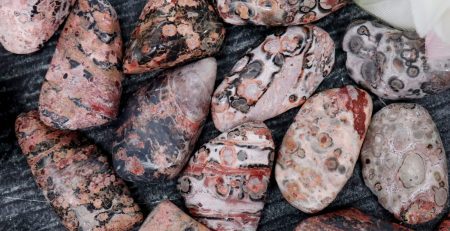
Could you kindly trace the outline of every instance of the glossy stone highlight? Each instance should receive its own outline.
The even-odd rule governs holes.
[[[37,184],[41,188],[44,195],[53,207],[56,213],[61,219],[64,226],[69,230],[115,230],[120,231],[130,230],[142,223],[143,217],[138,206],[132,199],[124,182],[116,176],[110,167],[106,156],[95,146],[75,132],[56,130],[46,126],[39,120],[39,115],[37,111],[33,111],[19,115],[16,121],[16,133],[20,147],[26,157]]]
[[[432,220],[443,210],[447,203],[448,191],[447,161],[444,148],[438,131],[431,117],[425,108],[417,104],[404,104],[398,103],[387,106],[374,115],[361,154],[361,159],[363,166],[363,177],[366,184],[377,197],[381,205],[391,212],[398,219],[406,223],[413,224],[423,223]]]
[[[68,15],[71,7],[75,2],[75,0],[2,0],[0,3],[0,42],[7,51],[18,54],[28,54],[36,51],[42,48],[46,42],[50,39]]]
[[[315,26],[305,26],[303,27],[289,27],[284,31],[268,36],[265,41],[238,61],[224,80],[215,91],[212,101],[212,115],[216,128],[223,131],[249,121],[263,121],[274,117],[290,109],[301,105],[311,95],[330,72],[334,64],[334,43],[326,32]]]
[[[246,123],[223,133],[200,148],[191,159],[178,181],[178,187],[184,197],[186,205],[193,217],[213,230],[256,230],[259,222],[270,177],[274,155],[274,145],[270,130],[262,123]]]
[[[346,66],[351,77],[358,83],[380,97],[394,100],[399,99],[404,99],[421,98],[429,94],[435,94],[450,88],[450,71],[448,68],[450,61],[439,61],[429,60],[425,55],[425,40],[420,38],[415,32],[403,32],[375,22],[363,21],[353,23],[348,29],[343,41],[343,48],[347,53],[347,57]]]
[[[171,179],[177,176],[189,159],[208,113],[216,76],[217,65],[215,58],[207,58],[165,73],[137,91],[127,103],[123,114],[120,119],[120,126],[116,133],[116,139],[113,145],[113,159],[116,171],[125,180],[137,182],[149,182],[158,180]]]
[[[131,36],[131,41],[127,46],[126,55],[124,61],[124,72],[128,74],[135,74],[142,73],[158,69],[164,69],[199,58],[211,56],[219,51],[225,35],[225,30],[222,24],[216,15],[212,6],[208,4],[206,0],[149,0],[141,14],[137,26]]]
[[[327,90],[319,93],[310,98],[302,107],[296,117],[294,122],[287,131],[280,149],[275,170],[276,181],[284,197],[290,204],[306,213],[314,213],[322,210],[332,202],[351,176],[367,131],[372,113],[372,100],[367,92],[349,85],[345,87]]]

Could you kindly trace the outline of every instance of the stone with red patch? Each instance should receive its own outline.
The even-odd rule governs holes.
[[[117,117],[121,93],[121,83],[123,76],[120,70],[120,64],[122,57],[122,42],[118,17],[113,7],[105,0],[78,0],[67,21],[57,45],[56,50],[44,80],[40,95],[39,104],[40,118],[47,125],[59,129],[77,130],[106,124]]]
[[[36,51],[42,48],[45,42],[49,40],[69,14],[70,8],[75,2],[75,0],[27,0],[23,1],[19,0],[2,0],[0,3],[0,16],[1,20],[0,25],[0,42],[7,51],[18,54],[28,54]]]
[[[192,216],[213,230],[256,230],[261,214],[273,164],[274,152],[274,144],[270,130],[262,123],[250,122],[226,131],[200,148],[191,159],[178,181],[178,187]]]
[[[435,124],[426,109],[417,104],[409,104],[397,103],[388,105],[375,114],[370,125],[361,153],[362,169],[363,178],[366,184],[377,197],[380,204],[392,213],[397,219],[409,224],[417,224],[429,221],[437,217],[447,205],[448,189],[447,161],[443,144]]]
[[[280,149],[275,170],[276,181],[284,197],[290,204],[306,213],[316,213],[328,206],[336,197],[345,184],[352,175],[372,114],[372,101],[368,93],[352,86],[346,86],[341,88],[331,89],[318,93],[306,101],[297,115],[294,122],[287,131]]]
[[[131,40],[128,44],[124,61],[124,72],[128,74],[137,74],[159,69],[163,69],[168,68],[200,58],[211,56],[218,52],[221,46],[225,36],[225,30],[222,23],[218,19],[212,6],[205,0],[149,0],[143,10],[139,19],[138,24],[131,36]]]
[[[97,147],[75,132],[58,130],[48,127],[39,120],[39,115],[37,111],[32,111],[18,116],[15,126],[19,144],[26,158],[36,182],[62,221],[63,225],[69,230],[110,230],[125,231],[136,227],[143,221],[143,216],[138,206],[133,200],[124,182],[118,178],[108,164],[108,158]]]
[[[304,220],[298,224],[294,231],[322,230],[331,231],[359,231],[363,230],[390,231],[404,231],[411,230],[401,225],[378,219],[365,214],[358,210],[354,208],[349,208],[351,209],[346,209],[328,213],[308,218]]]
[[[175,178],[189,159],[208,113],[216,76],[217,65],[215,58],[207,58],[165,73],[159,76],[147,85],[138,90],[127,103],[123,114],[120,119],[120,123],[113,146],[113,160],[116,171],[123,179],[135,182],[148,182]]]

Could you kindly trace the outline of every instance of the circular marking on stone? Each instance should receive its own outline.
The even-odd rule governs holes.
[[[381,183],[377,182],[375,185],[375,189],[378,191],[381,191],[382,189]]]
[[[349,44],[350,51],[357,54],[363,48],[364,44],[364,43],[361,37],[357,36],[354,36],[350,39]]]
[[[245,151],[241,150],[240,150],[237,155],[238,160],[243,161],[247,160],[247,155]]]
[[[296,153],[300,158],[304,158],[305,156],[305,150],[301,148],[299,149],[298,150]]]
[[[247,65],[240,74],[240,77],[243,78],[255,78],[260,75],[261,71],[262,73],[263,64],[261,61],[257,60],[254,61],[248,64]]]
[[[284,64],[284,58],[283,54],[279,53],[277,54],[276,54],[273,60],[274,64],[280,67]]]
[[[226,183],[225,183],[223,178],[221,177],[220,177],[216,179],[216,183],[215,187],[216,189],[216,193],[221,196],[227,196],[229,194],[230,190],[230,186]]]
[[[366,158],[368,159],[365,159],[365,164],[370,164],[371,163],[370,159]]]
[[[289,96],[289,102],[292,103],[296,102],[298,98],[295,94],[293,94]]]
[[[345,166],[341,165],[338,167],[338,172],[341,174],[345,174],[346,173],[346,169]]]
[[[336,158],[335,157],[331,157],[325,160],[325,164],[326,168],[330,171],[334,171],[336,170],[338,166],[338,162]]]
[[[221,160],[224,165],[229,165],[227,166],[233,165],[236,161],[236,154],[234,148],[235,147],[225,146],[220,151],[220,156]]]
[[[333,141],[331,137],[330,138],[329,134],[325,133],[320,133],[318,136],[318,140],[321,147],[324,148],[330,147],[333,143]]]
[[[434,197],[435,203],[439,206],[444,206],[446,204],[447,200],[447,190],[444,188],[439,188],[435,193]]]
[[[410,77],[414,78],[418,76],[420,72],[420,69],[416,66],[412,66],[408,67],[407,71],[407,75]]]
[[[434,172],[433,176],[434,176],[435,179],[438,183],[441,179],[441,176],[439,172]]]
[[[339,148],[338,148],[333,151],[334,155],[336,155],[338,157],[342,154],[342,150]]]
[[[162,27],[162,32],[163,36],[168,37],[169,37],[173,36],[177,34],[177,30],[175,25],[171,24],[167,24]]]
[[[360,35],[370,36],[370,32],[368,28],[367,27],[363,25],[364,26],[360,26],[357,30],[357,33]]]
[[[390,87],[393,91],[398,92],[402,89],[404,89],[405,85],[404,85],[403,81],[402,81],[395,76],[394,76],[389,79],[388,83]]]
[[[182,177],[179,181],[179,190],[183,193],[189,193],[191,189],[191,182],[189,178],[187,177]]]
[[[239,111],[243,113],[247,113],[249,111],[250,107],[251,106],[247,105],[247,101],[243,98],[241,98],[239,99],[234,100],[231,102],[231,106]]]
[[[405,188],[409,188],[417,186],[421,184],[425,179],[425,171],[426,171],[424,162],[421,156],[415,153],[409,153],[403,161],[403,162],[399,170],[399,176],[400,180]]]
[[[288,0],[288,2],[290,5],[294,5],[297,4],[299,0]]]
[[[375,62],[373,61],[364,62],[361,68],[361,74],[364,79],[369,83],[372,84],[376,84],[378,80],[377,73],[377,66]]]
[[[288,23],[291,23],[294,19],[294,17],[290,15],[288,16],[287,16],[285,20],[287,24]]]

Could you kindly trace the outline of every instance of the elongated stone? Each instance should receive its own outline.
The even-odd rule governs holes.
[[[306,26],[302,27],[288,27],[286,31],[268,36],[265,41],[238,61],[229,74],[215,91],[212,102],[212,115],[216,128],[223,131],[249,121],[263,121],[274,117],[290,109],[301,105],[311,95],[330,72],[334,64],[334,43],[327,33],[318,27],[314,26]]]
[[[413,224],[423,223],[434,219],[444,208],[447,204],[448,188],[447,162],[444,148],[438,131],[431,117],[425,108],[416,104],[402,104],[398,103],[387,106],[374,115],[361,154],[361,158],[363,166],[363,177],[366,184],[377,197],[381,205],[391,212],[398,219],[406,223]]]
[[[28,54],[36,51],[42,48],[45,42],[47,42],[53,35],[68,15],[71,7],[75,2],[75,0],[2,0],[0,3],[0,42],[7,51],[18,54]]]
[[[119,68],[122,56],[122,42],[119,23],[116,12],[106,0],[79,0],[75,6],[68,19],[57,45],[56,50],[45,78],[40,95],[39,104],[40,118],[45,124],[54,128],[76,130],[102,125],[116,118],[120,101],[122,74]]]
[[[325,1],[321,0],[266,0],[262,1],[252,0],[217,0],[217,6],[218,12],[225,22],[236,25],[252,24],[274,26],[284,26],[304,24],[308,24],[318,20],[341,8],[347,4],[348,0],[329,0]]]
[[[213,230],[256,230],[259,222],[270,177],[274,156],[274,145],[270,130],[262,123],[255,123],[251,122],[239,126],[223,133],[200,148],[191,159],[178,181],[178,187],[184,197],[186,205],[193,217]]]
[[[375,22],[365,21],[352,24],[349,28],[343,40],[343,48],[347,53],[347,57],[346,66],[351,77],[358,83],[380,97],[394,100],[399,99],[403,99],[420,98],[430,94],[435,94],[450,88],[450,61],[433,61],[428,59],[425,55],[425,40],[420,38],[415,32],[403,32]]]
[[[306,101],[295,118],[294,122],[287,131],[280,149],[275,170],[276,181],[284,197],[290,204],[306,213],[314,213],[322,210],[332,202],[351,176],[359,154],[372,113],[372,100],[367,92],[349,85],[341,88],[331,89],[318,93]]]
[[[169,68],[192,60],[210,56],[219,51],[225,36],[225,30],[222,23],[218,19],[212,6],[205,0],[149,0],[143,10],[139,19],[138,24],[131,36],[131,40],[127,46],[126,55],[124,61],[124,72],[128,74],[137,74],[159,69]]]
[[[124,180],[139,182],[148,182],[166,179],[172,179],[177,176],[187,162],[209,112],[209,107],[216,76],[217,65],[215,58],[207,58],[165,73],[137,91],[128,102],[120,122],[120,126],[116,133],[116,139],[113,145],[113,158],[116,171]]]
[[[295,231],[316,230],[339,231],[358,231],[362,230],[391,231],[405,231],[409,229],[398,224],[392,223],[369,216],[354,208],[349,208],[351,209],[346,209],[328,213],[308,218],[299,223],[299,224],[295,229]]]
[[[165,200],[158,205],[151,213],[147,218],[144,223],[138,231],[209,231],[209,229],[192,218],[181,210],[175,205],[171,201]]]
[[[61,219],[64,226],[69,230],[113,230],[120,231],[130,230],[142,223],[143,217],[138,206],[132,199],[126,186],[122,180],[117,177],[109,166],[107,157],[95,146],[75,132],[58,130],[45,126],[39,119],[38,111],[32,111],[27,113],[19,115],[16,121],[16,134],[21,148],[25,156],[37,183],[44,195],[53,207],[56,213]]]

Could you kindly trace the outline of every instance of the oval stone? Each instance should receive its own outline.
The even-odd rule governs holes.
[[[303,27],[288,27],[284,32],[270,35],[261,44],[238,61],[228,75],[215,91],[212,101],[212,116],[216,128],[223,131],[249,121],[265,121],[302,104],[311,95],[330,72],[334,64],[334,42],[325,31],[315,26],[305,26]]]
[[[184,172],[178,181],[178,187],[184,197],[186,205],[193,217],[213,230],[256,230],[261,214],[273,164],[274,152],[274,144],[270,130],[262,123],[252,123],[244,124],[223,133],[200,148],[191,159]]]
[[[431,117],[425,108],[417,104],[407,104],[397,103],[386,106],[374,115],[365,141],[361,152],[362,170],[365,183],[378,198],[381,205],[394,214],[396,218],[406,223],[413,224],[423,223],[434,219],[444,208],[447,204],[448,190],[447,162],[444,148],[438,131]]]
[[[341,88],[331,89],[319,93],[310,98],[302,107],[284,137],[277,160],[275,171],[276,181],[284,197],[290,204],[306,213],[315,213],[325,208],[332,202],[351,176],[359,154],[372,113],[372,101],[368,93],[352,86],[346,86]]]
[[[450,60],[429,60],[425,54],[425,40],[421,38],[413,32],[402,31],[377,23],[379,22],[364,21],[354,23],[349,27],[343,41],[343,48],[347,53],[347,59],[346,64],[349,74],[356,82],[382,98],[391,99],[403,99],[420,98],[430,94],[435,94],[450,88],[450,72],[448,68],[450,64]]]
[[[120,118],[119,126],[113,146],[113,160],[116,172],[125,180],[136,182],[148,182],[166,179],[172,179],[177,176],[189,159],[207,116],[209,112],[209,107],[216,77],[217,65],[215,58],[207,58],[167,72],[157,77],[153,81],[139,89],[126,104],[124,111]]]

